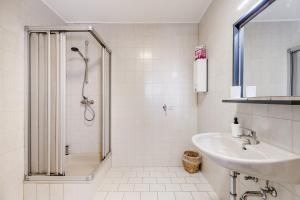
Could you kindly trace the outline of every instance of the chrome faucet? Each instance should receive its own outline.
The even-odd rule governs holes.
[[[266,184],[264,188],[261,188],[257,191],[247,191],[241,195],[240,200],[247,200],[249,196],[250,197],[259,197],[264,200],[267,200],[268,194],[273,197],[277,197],[277,192],[275,188],[271,186],[269,186],[269,182],[267,179]]]
[[[246,139],[248,143],[244,145],[247,145],[249,142],[249,145],[255,145],[259,143],[259,141],[257,139],[256,132],[248,128],[245,128],[241,127],[241,129],[248,132],[248,134],[244,134],[240,135],[240,138],[244,138]]]

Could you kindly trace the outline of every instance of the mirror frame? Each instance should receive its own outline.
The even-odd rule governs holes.
[[[244,94],[243,91],[243,83],[244,77],[243,73],[244,67],[243,63],[244,59],[243,44],[243,30],[242,28],[250,21],[260,13],[274,2],[277,0],[261,0],[256,4],[245,14],[236,22],[233,25],[233,63],[232,86],[240,86],[241,88],[241,97],[242,99]]]

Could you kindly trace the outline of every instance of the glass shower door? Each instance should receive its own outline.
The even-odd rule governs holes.
[[[31,33],[29,37],[29,42],[30,48],[29,52],[30,56],[30,106],[29,113],[30,111],[29,152],[29,174],[63,175],[64,173],[63,169],[64,159],[62,155],[64,151],[65,117],[65,102],[64,98],[65,90],[65,40],[66,38],[64,33],[58,33],[52,34],[49,32],[43,32],[39,33]]]

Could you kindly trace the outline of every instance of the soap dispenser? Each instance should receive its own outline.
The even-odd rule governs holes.
[[[232,137],[239,137],[240,135],[240,124],[238,122],[238,118],[236,117],[234,117],[234,121],[231,125],[232,133]]]

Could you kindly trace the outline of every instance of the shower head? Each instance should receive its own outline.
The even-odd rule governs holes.
[[[78,52],[80,50],[76,47],[71,47],[71,50],[75,52]]]
[[[77,47],[71,47],[71,50],[75,52],[79,52],[78,53],[82,58],[85,63],[85,68],[84,79],[84,83],[86,83],[87,85],[88,81],[88,58],[85,57]],[[85,96],[83,95],[82,95],[83,97]]]
[[[82,57],[85,62],[87,62],[88,59],[85,57],[77,47],[71,47],[71,50],[75,52],[79,52],[77,53]]]

